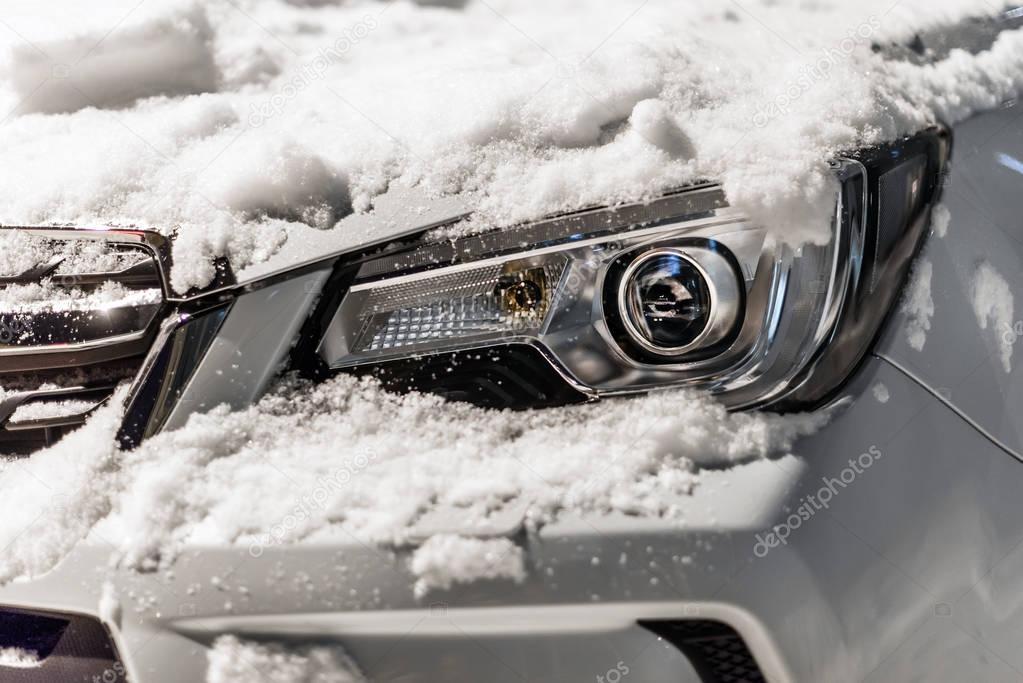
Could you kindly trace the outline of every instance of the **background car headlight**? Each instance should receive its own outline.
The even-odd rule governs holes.
[[[536,385],[537,365],[549,364],[554,376],[588,398],[681,385],[705,386],[733,408],[772,404],[801,409],[828,399],[861,360],[898,292],[928,219],[948,147],[944,133],[934,131],[848,157],[832,164],[838,183],[830,243],[793,247],[776,240],[728,204],[720,188],[711,184],[690,188],[646,204],[586,211],[516,228],[446,241],[427,236],[348,263],[342,269],[348,285],[316,349],[326,365],[335,370],[370,370],[407,388],[423,388],[473,400],[473,374],[488,405],[528,406],[530,390],[510,391],[520,375]],[[514,360],[507,354],[510,347],[520,348]],[[528,347],[533,361],[521,360]]]

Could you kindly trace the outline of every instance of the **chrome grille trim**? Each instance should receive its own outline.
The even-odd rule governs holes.
[[[0,279],[0,292],[13,287],[27,287],[24,302],[20,292],[9,291],[9,298],[0,311],[0,320],[8,334],[0,342],[0,395],[0,453],[25,453],[50,444],[81,423],[111,396],[118,382],[134,378],[173,302],[181,299],[171,296],[169,278],[171,255],[169,239],[153,231],[130,229],[20,226],[0,226],[0,237],[16,232],[28,236],[29,254],[41,262],[21,272],[12,272],[29,265],[16,259]],[[14,415],[20,407],[36,403],[77,399],[88,400],[92,407],[72,405],[62,410],[35,412],[38,417],[19,419]],[[102,242],[106,247],[90,247],[86,243]],[[104,289],[109,282],[114,289]]]

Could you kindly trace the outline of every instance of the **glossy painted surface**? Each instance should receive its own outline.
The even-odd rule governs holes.
[[[909,330],[915,316],[904,307],[897,311],[876,351],[912,374],[993,436],[1023,458],[1023,252],[1023,104],[1017,104],[976,117],[955,128],[951,172],[945,185],[942,202],[952,217],[944,237],[932,231],[915,266],[932,269],[930,291],[934,309],[922,349],[916,349],[909,343]],[[975,313],[975,286],[978,270],[985,264],[1001,276],[1010,290],[1014,306],[1008,319],[987,321],[984,328]],[[982,304],[992,297],[977,293]],[[1005,365],[1004,356],[1009,356],[1009,369]]]
[[[296,339],[298,332],[329,273],[329,270],[319,270],[242,295],[234,303],[214,341],[177,402],[164,429],[179,429],[193,412],[204,411],[222,403],[237,409],[247,407],[262,396],[270,382],[278,373]]]

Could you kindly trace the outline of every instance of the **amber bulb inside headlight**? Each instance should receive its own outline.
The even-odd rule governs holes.
[[[505,272],[501,277],[495,290],[501,308],[504,312],[513,316],[533,316],[539,314],[544,307],[547,296],[547,289],[546,276],[542,267],[519,270],[505,267]]]

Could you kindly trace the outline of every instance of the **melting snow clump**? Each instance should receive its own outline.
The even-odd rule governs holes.
[[[1016,340],[1013,321],[1014,299],[1012,291],[1004,277],[988,261],[983,261],[977,267],[972,284],[972,305],[979,325],[982,330],[990,330],[994,337],[1002,365],[1006,373],[1010,373],[1012,369],[1012,357]]]
[[[520,582],[526,577],[524,551],[507,538],[484,540],[445,534],[440,534],[430,538],[413,553],[410,568],[416,577],[415,592],[420,598],[432,589],[447,589],[456,583],[467,583],[482,579],[509,579]]]
[[[29,650],[17,647],[0,647],[0,667],[19,668],[36,668],[42,666],[42,661],[39,657],[37,652],[33,650]]]
[[[942,203],[934,207],[931,217],[931,225],[936,236],[943,239],[947,234],[951,219],[951,214],[947,207]]]
[[[116,588],[112,582],[106,580],[102,587],[98,608],[98,614],[101,619],[107,623],[119,628],[122,611]]]
[[[234,636],[220,636],[214,643],[208,654],[207,683],[364,683],[365,679],[356,666],[339,645],[303,645],[295,646],[273,643],[262,643],[240,639]]]
[[[934,304],[931,291],[931,286],[933,267],[931,261],[921,258],[916,264],[901,308],[906,316],[906,325],[907,339],[910,346],[917,351],[922,351],[926,342],[927,334],[931,327],[931,319],[934,313]]]

